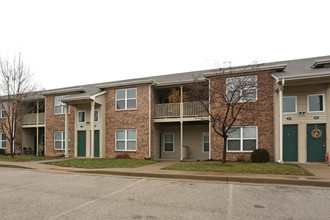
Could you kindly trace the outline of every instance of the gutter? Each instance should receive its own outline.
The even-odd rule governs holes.
[[[280,163],[283,163],[283,91],[285,83],[285,79],[283,77],[280,81],[279,78],[272,74],[272,76],[276,81],[277,84],[280,85],[279,88],[279,105],[280,117],[279,121],[280,127],[280,159],[276,162]],[[280,83],[278,82],[281,82],[281,86]]]
[[[154,81],[150,79],[148,80],[139,80],[123,82],[116,83],[112,83],[102,84],[95,87],[101,89],[116,87],[125,86],[127,86],[141,84],[149,84],[147,83],[153,84],[154,82]]]

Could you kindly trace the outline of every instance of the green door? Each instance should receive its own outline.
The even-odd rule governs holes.
[[[78,157],[86,157],[86,131],[78,131]]]
[[[94,130],[94,157],[99,157],[99,130]]]
[[[297,162],[298,160],[298,132],[297,125],[284,125],[283,128],[283,161],[292,162]]]
[[[326,129],[325,124],[310,124],[308,125],[307,126],[307,162],[325,162],[326,144]],[[321,134],[317,131],[320,130]],[[314,137],[312,135],[313,133]]]

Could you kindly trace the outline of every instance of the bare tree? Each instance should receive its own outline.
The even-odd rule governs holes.
[[[257,98],[257,75],[260,64],[256,64],[251,66],[231,68],[231,67],[217,69],[215,70],[211,80],[210,86],[201,83],[197,83],[188,90],[189,97],[195,101],[199,101],[203,105],[204,109],[210,117],[211,126],[214,132],[223,139],[222,162],[226,164],[227,158],[227,142],[229,134],[239,128],[232,126],[239,125],[246,125],[255,120],[259,110],[257,105],[253,104]],[[209,102],[205,102],[205,100],[209,100]]]
[[[18,129],[21,124],[23,116],[29,110],[26,108],[31,108],[31,105],[27,105],[33,100],[36,95],[36,84],[32,80],[32,75],[30,72],[29,68],[27,68],[23,62],[21,54],[20,53],[16,59],[15,57],[12,61],[4,60],[0,59],[0,117],[0,130],[6,134],[6,138],[10,145],[10,153],[12,157],[14,154],[14,150],[13,148]]]

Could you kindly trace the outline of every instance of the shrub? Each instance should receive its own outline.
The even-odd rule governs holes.
[[[0,155],[5,155],[6,153],[5,149],[0,149]]]
[[[125,153],[120,154],[116,155],[116,157],[114,158],[119,159],[130,159],[131,158],[129,154]]]
[[[255,163],[265,163],[270,161],[270,156],[269,152],[265,149],[257,149],[253,151],[251,155],[251,161]]]

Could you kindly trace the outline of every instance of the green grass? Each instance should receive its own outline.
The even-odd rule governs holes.
[[[263,174],[270,174],[291,175],[314,175],[306,170],[296,165],[291,165],[272,163],[255,163],[233,162],[227,162],[226,164],[222,164],[222,162],[216,161],[208,161],[204,162],[180,162],[170,166],[165,169],[171,170],[194,171],[202,171],[226,173],[240,173]]]
[[[0,155],[0,161],[17,162],[35,161],[48,160],[55,159],[57,158],[51,157],[42,156],[24,155],[16,155],[13,157],[12,157],[8,155]]]
[[[154,161],[148,160],[128,159],[70,159],[72,160],[68,160],[53,162],[47,163],[54,165],[64,167],[86,168],[88,169],[109,168],[133,168],[142,166],[154,163]]]

